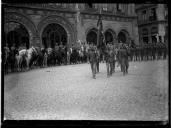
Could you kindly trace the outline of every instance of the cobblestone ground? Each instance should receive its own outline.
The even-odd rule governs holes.
[[[166,60],[158,60],[160,61],[137,62],[130,62],[129,74],[123,77],[119,67],[116,67],[116,71],[112,77],[107,78],[106,67],[105,63],[100,63],[100,72],[94,80],[92,77],[89,64],[83,64],[62,66],[33,70],[26,72],[11,74],[5,76],[4,84],[4,111],[6,119],[15,119],[19,120],[28,119],[40,119],[71,120],[121,120],[168,120],[168,65]]]

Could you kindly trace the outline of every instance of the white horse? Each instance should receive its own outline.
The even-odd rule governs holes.
[[[24,49],[19,51],[19,55],[16,55],[17,64],[18,68],[18,71],[20,69],[24,60],[26,60],[27,67],[27,71],[29,69],[29,65],[31,61],[32,58],[33,60],[33,54],[37,54],[37,53],[36,49],[32,46],[32,47],[28,49]]]

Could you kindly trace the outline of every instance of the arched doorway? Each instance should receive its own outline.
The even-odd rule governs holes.
[[[112,34],[108,31],[105,33],[105,37],[106,43],[113,42],[113,38]]]
[[[52,24],[47,25],[43,31],[42,38],[42,42],[45,48],[52,47],[50,48],[54,48],[54,47],[62,44],[63,45],[67,45],[67,33],[64,28],[60,25],[55,23],[50,23]]]
[[[86,40],[88,43],[92,43],[91,42],[96,45],[97,45],[97,29],[94,28],[90,30],[89,31],[87,34]]]
[[[121,30],[118,35],[118,42],[126,43],[128,39],[129,35],[127,31],[123,30]]]
[[[9,23],[5,23],[5,43],[8,44],[8,47],[14,46],[18,48],[21,47],[27,48],[28,50],[29,46],[29,34],[27,30],[24,26],[24,25],[21,24],[16,22],[7,22]]]
[[[113,42],[114,44],[116,36],[116,35],[114,31],[110,29],[107,29],[105,33],[105,36],[106,44],[110,42]]]

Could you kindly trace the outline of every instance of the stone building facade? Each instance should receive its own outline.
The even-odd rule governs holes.
[[[168,9],[167,4],[140,4],[142,5],[137,5],[135,6],[136,12],[138,16],[138,27],[139,31],[140,43],[147,43],[147,44],[151,43],[155,43],[159,41],[166,42],[167,44],[168,38]]]
[[[5,42],[10,45],[15,44],[18,46],[22,45],[26,45],[28,47],[32,46],[47,47],[55,47],[55,45],[63,44],[68,46],[68,48],[76,44],[78,40],[85,42],[92,42],[96,43],[97,39],[97,24],[99,12],[102,15],[103,29],[105,36],[107,42],[111,41],[116,42],[116,39],[120,40],[125,43],[127,43],[132,39],[137,45],[139,42],[138,28],[137,21],[137,17],[135,11],[135,4],[93,4],[91,7],[87,4],[68,4],[70,3],[64,4],[59,3],[39,4],[29,4],[5,4],[2,6],[4,15],[3,20],[4,25],[3,33],[5,38]]]

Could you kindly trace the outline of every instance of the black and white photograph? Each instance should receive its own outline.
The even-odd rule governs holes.
[[[3,101],[4,105],[2,106],[4,111],[3,120],[82,120],[139,121],[168,121],[169,115],[169,77],[168,26],[168,5],[159,3],[152,4],[120,3],[19,3],[2,3],[2,28],[1,33],[3,41],[1,42],[2,56],[3,93],[4,97]]]

